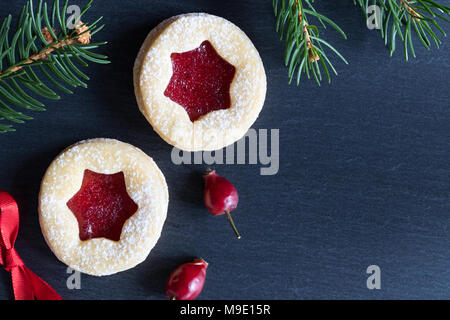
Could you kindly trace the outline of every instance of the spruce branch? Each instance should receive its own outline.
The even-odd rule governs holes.
[[[105,64],[109,62],[105,56],[91,51],[107,42],[91,43],[91,38],[94,34],[103,29],[104,25],[99,25],[101,17],[89,24],[81,22],[81,18],[92,5],[92,0],[83,8],[74,28],[70,29],[66,21],[66,13],[68,5],[68,0],[61,7],[59,0],[54,0],[50,8],[45,1],[39,0],[37,6],[33,6],[33,1],[29,0],[23,8],[18,18],[15,28],[15,32],[10,35],[12,28],[12,15],[4,19],[0,29],[0,133],[16,130],[7,122],[20,123],[33,118],[15,109],[20,108],[36,111],[45,111],[44,104],[31,95],[56,100],[61,97],[41,80],[42,75],[56,88],[66,93],[73,93],[67,86],[75,88],[80,86],[86,88],[89,77],[77,67],[74,61],[84,66],[88,66],[88,62],[92,62]],[[40,76],[34,70],[39,70]]]
[[[438,35],[439,32],[445,38],[446,34],[438,22],[441,21],[450,22],[447,16],[450,14],[450,7],[442,5],[433,0],[354,0],[362,9],[367,17],[367,13],[369,5],[374,5],[380,7],[380,14],[378,24],[380,28],[381,35],[384,40],[385,45],[389,47],[390,56],[392,56],[396,49],[397,40],[399,37],[403,45],[404,58],[408,61],[410,52],[414,58],[416,57],[413,40],[413,31],[419,40],[426,49],[430,50],[433,42],[438,49],[442,43]]]
[[[296,74],[297,85],[299,85],[302,73],[305,73],[308,79],[312,76],[320,87],[323,78],[321,69],[325,72],[328,82],[331,82],[331,75],[330,70],[337,75],[337,72],[332,63],[329,59],[324,48],[331,50],[342,60],[347,63],[344,57],[330,44],[319,36],[319,28],[308,21],[309,17],[315,17],[324,29],[328,24],[336,30],[346,39],[346,35],[340,27],[330,19],[316,11],[313,6],[314,0],[273,0],[274,13],[276,17],[276,30],[280,35],[281,40],[285,41],[285,63],[288,68],[289,83],[291,83]]]

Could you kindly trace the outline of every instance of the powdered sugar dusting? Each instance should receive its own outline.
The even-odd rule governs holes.
[[[266,77],[263,65],[258,52],[244,32],[230,22],[222,18],[204,13],[191,13],[170,18],[159,25],[150,33],[142,46],[135,63],[134,72],[135,92],[140,109],[154,128],[167,142],[182,149],[190,151],[219,149],[236,141],[244,135],[256,119],[264,103],[266,91]],[[174,52],[185,52],[195,49],[205,40],[210,41],[219,55],[233,65],[236,69],[236,73],[230,89],[231,105],[229,109],[210,112],[192,124],[184,108],[164,96],[164,91],[168,84],[172,75],[172,68],[170,54]],[[225,131],[229,133],[225,139],[217,139],[197,135],[204,132],[215,128],[217,136]]]
[[[128,144],[112,139],[93,139],[80,142],[68,148],[55,159],[48,169],[42,182],[39,205],[41,227],[45,238],[51,249],[59,259],[73,268],[92,275],[107,275],[128,269],[143,261],[155,244],[160,234],[166,215],[168,203],[168,194],[166,182],[162,174],[153,160],[140,150]],[[138,206],[138,210],[131,218],[126,221],[122,230],[120,241],[116,242],[102,238],[80,241],[78,234],[78,224],[75,217],[65,204],[80,188],[85,168],[100,173],[111,174],[123,171],[128,194]]]

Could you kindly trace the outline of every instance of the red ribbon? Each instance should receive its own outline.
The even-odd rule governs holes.
[[[4,267],[6,271],[11,272],[14,295],[16,300],[63,300],[56,291],[24,265],[22,260],[14,248],[14,244],[17,236],[19,225],[19,213],[16,201],[6,192],[0,190],[0,264]]]

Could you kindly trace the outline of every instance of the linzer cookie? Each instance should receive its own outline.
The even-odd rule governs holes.
[[[64,150],[51,164],[42,181],[39,199],[39,216],[41,228],[46,241],[58,259],[75,269],[88,274],[100,276],[112,274],[129,269],[144,261],[159,238],[166,216],[168,204],[168,191],[164,176],[150,157],[134,146],[112,139],[93,139],[80,142]]]
[[[134,66],[134,86],[138,104],[141,111],[157,133],[168,143],[185,151],[215,150],[220,149],[240,139],[248,130],[257,118],[263,106],[266,93],[266,77],[263,64],[257,50],[245,33],[232,23],[217,16],[201,13],[191,13],[173,17],[164,21],[150,32],[140,50]]]

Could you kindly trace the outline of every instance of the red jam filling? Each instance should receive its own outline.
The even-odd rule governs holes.
[[[123,172],[112,174],[101,174],[85,169],[81,188],[67,203],[68,208],[72,211],[78,221],[79,229],[79,237],[81,241],[97,238],[106,238],[115,241],[119,241],[123,225],[137,210],[139,206],[128,196]]]
[[[199,47],[191,51],[180,53],[172,53],[171,57],[173,72],[171,79],[164,93],[164,95],[180,105],[186,110],[191,121],[193,122],[202,116],[216,110],[224,109],[228,109],[231,103],[230,94],[230,87],[235,74],[235,67],[222,58],[216,51],[209,41],[203,41]]]

